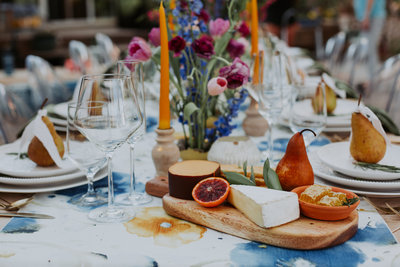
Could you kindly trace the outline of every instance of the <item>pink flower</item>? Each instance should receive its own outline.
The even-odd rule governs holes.
[[[237,28],[238,32],[240,33],[242,37],[246,37],[250,35],[250,30],[246,23],[243,21]]]
[[[231,39],[228,44],[227,46],[227,50],[231,58],[241,57],[245,52],[245,46],[240,42],[233,39]]]
[[[215,77],[210,80],[207,85],[209,95],[214,96],[219,95],[225,91],[228,83],[226,79],[222,77]]]
[[[144,39],[139,37],[134,37],[129,44],[128,48],[128,52],[129,56],[127,58],[134,60],[142,61],[146,61],[150,59],[151,55],[152,55],[150,47]]]
[[[154,28],[153,27],[148,35],[149,40],[152,45],[156,47],[160,46],[160,29],[155,27]]]
[[[220,76],[226,78],[226,79],[228,83],[227,87],[230,89],[235,89],[247,83],[250,75],[250,71],[249,68],[246,63],[245,63],[241,60],[239,58],[235,58],[232,64],[233,65],[222,67],[219,72]]]
[[[176,36],[170,40],[168,44],[169,50],[173,51],[174,52],[174,56],[179,56],[181,51],[186,47],[186,43],[184,39],[180,36]]]
[[[195,40],[191,45],[197,56],[198,56],[205,59],[210,59],[213,54],[214,56],[214,48],[211,37],[207,36],[208,35],[204,35],[200,38]]]
[[[219,37],[226,33],[230,26],[230,24],[228,20],[224,20],[220,18],[215,19],[217,20],[211,20],[209,24],[209,29],[211,36],[215,37]]]

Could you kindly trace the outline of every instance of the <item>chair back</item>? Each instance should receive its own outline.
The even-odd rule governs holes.
[[[97,46],[99,47],[102,52],[103,57],[104,55],[105,64],[108,64],[112,63],[113,57],[112,59],[113,49],[114,45],[110,37],[102,33],[96,33],[95,38]]]
[[[69,55],[72,60],[76,66],[78,66],[82,74],[86,74],[87,72],[87,65],[89,62],[89,54],[87,46],[82,42],[81,41],[71,40],[69,43]]]
[[[71,96],[71,92],[60,80],[57,76],[51,65],[47,61],[40,57],[31,55],[28,55],[25,61],[25,65],[31,76],[29,80],[29,84],[33,92],[32,97],[33,107],[36,109],[40,107],[45,98],[48,98],[48,103],[57,103],[69,100]]]
[[[8,143],[16,140],[18,134],[25,126],[32,117],[33,117],[34,113],[27,103],[26,103],[17,95],[10,90],[5,87],[4,85],[0,84],[0,144]]]
[[[346,33],[344,32],[339,32],[339,33],[328,39],[328,40],[325,47],[325,61],[329,70],[332,72],[335,72],[335,70],[338,66],[343,49],[346,42]]]

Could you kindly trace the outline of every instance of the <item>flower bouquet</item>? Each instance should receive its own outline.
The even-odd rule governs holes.
[[[248,92],[243,86],[248,82],[250,71],[248,65],[240,59],[249,45],[245,37],[249,36],[249,30],[246,24],[239,20],[239,14],[245,7],[246,1],[234,0],[226,1],[228,19],[218,18],[210,21],[210,16],[200,0],[181,0],[176,2],[175,8],[170,9],[169,34],[170,66],[170,80],[174,88],[172,92],[172,108],[181,123],[184,135],[183,147],[203,152],[208,151],[212,144],[217,138],[229,135],[235,127],[232,119],[237,116],[240,106],[244,102]],[[152,54],[150,48],[144,40],[139,38],[134,38],[130,44],[128,58],[145,60],[150,58],[158,64],[160,60],[158,51]],[[149,42],[156,47],[160,44],[159,29],[153,28],[149,34]]]

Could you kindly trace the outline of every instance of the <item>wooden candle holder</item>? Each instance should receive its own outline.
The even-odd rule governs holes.
[[[264,136],[268,128],[268,124],[266,120],[262,117],[258,111],[258,103],[252,98],[251,97],[251,102],[249,107],[246,112],[246,117],[243,121],[242,126],[247,136]]]
[[[156,170],[156,177],[150,180],[146,184],[146,192],[151,195],[161,197],[168,192],[168,171],[169,167],[178,161],[180,157],[179,147],[174,142],[175,140],[173,136],[174,131],[173,127],[169,129],[156,129],[157,137],[156,139],[157,143],[152,150],[152,157]]]

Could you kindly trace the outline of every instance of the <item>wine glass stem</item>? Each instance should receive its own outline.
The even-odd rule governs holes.
[[[135,190],[136,181],[135,178],[135,168],[134,163],[135,157],[134,153],[135,145],[134,143],[130,145],[130,187],[129,196],[131,196],[134,194]]]
[[[87,193],[89,194],[93,194],[95,193],[94,189],[93,180],[95,174],[92,172],[88,171],[86,176],[88,181],[88,189]]]
[[[107,160],[108,176],[108,206],[109,208],[114,206],[114,193],[113,184],[112,165],[112,153],[107,153],[106,156]]]
[[[273,132],[274,124],[272,122],[269,124],[268,131],[269,132],[268,139],[268,153],[269,160],[272,164],[274,162],[273,155]]]

